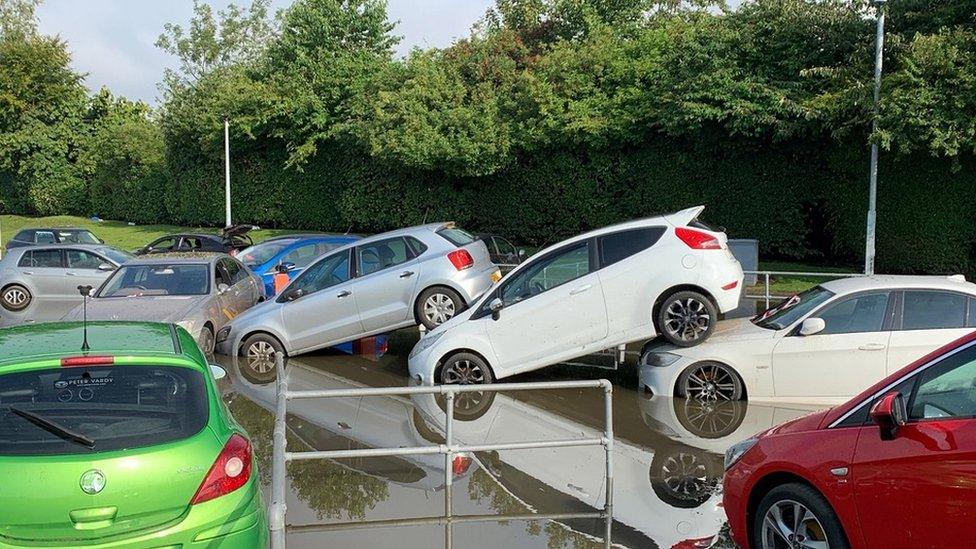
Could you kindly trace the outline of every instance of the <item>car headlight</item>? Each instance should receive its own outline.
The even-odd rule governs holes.
[[[647,352],[644,356],[644,364],[655,367],[665,367],[669,366],[682,358],[680,355],[668,352]]]
[[[215,341],[218,343],[222,343],[228,339],[231,331],[231,326],[228,325],[222,328],[217,332]]]
[[[441,338],[444,333],[444,331],[430,333],[419,340],[410,353],[408,359],[410,359],[430,348],[435,342]]]
[[[752,437],[733,445],[725,452],[724,465],[725,470],[729,469],[737,463],[758,441],[758,437]]]

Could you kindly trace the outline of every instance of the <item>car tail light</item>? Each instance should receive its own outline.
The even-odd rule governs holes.
[[[699,249],[703,250],[712,249],[721,249],[721,242],[714,236],[705,232],[685,227],[678,227],[675,231],[677,237],[692,249]]]
[[[463,475],[467,472],[471,465],[473,461],[471,457],[463,456],[459,456],[461,455],[455,457],[452,463],[452,472],[455,477]]]
[[[447,255],[448,258],[455,268],[459,271],[469,268],[475,263],[470,253],[464,249],[458,249],[451,252]]]
[[[110,365],[114,364],[114,356],[99,356],[94,355],[90,356],[83,356],[65,357],[61,359],[60,363],[61,367],[69,368],[74,367],[82,367],[98,365]]]
[[[724,290],[730,290],[734,289],[738,286],[739,282],[737,280],[722,286],[723,291]]]
[[[191,504],[203,503],[230,493],[245,485],[251,476],[252,450],[250,442],[240,434],[234,434],[227,442],[191,501]]]

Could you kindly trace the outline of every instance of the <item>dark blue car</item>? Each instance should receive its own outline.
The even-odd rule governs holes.
[[[306,234],[304,235],[288,235],[270,239],[242,250],[236,257],[264,280],[266,296],[275,296],[274,276],[280,266],[287,271],[289,278],[293,278],[317,258],[330,251],[359,239],[358,235]]]

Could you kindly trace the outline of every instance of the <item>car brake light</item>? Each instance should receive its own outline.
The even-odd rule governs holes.
[[[730,290],[734,289],[738,286],[739,282],[737,280],[722,286],[723,291],[724,290]]]
[[[250,442],[243,436],[235,433],[228,441],[214,463],[191,501],[191,504],[199,504],[229,494],[247,483],[251,475],[252,449]]]
[[[463,475],[467,472],[473,462],[472,458],[464,456],[456,456],[452,463],[452,472],[455,477]]]
[[[65,357],[61,359],[60,363],[61,367],[69,368],[72,367],[81,367],[97,365],[110,365],[114,364],[114,356],[99,356],[94,355],[90,356],[83,356]]]
[[[474,265],[474,260],[468,251],[464,249],[458,249],[449,253],[447,257],[456,269],[459,271],[469,268]]]
[[[683,242],[691,248],[704,250],[709,249],[721,249],[721,242],[714,236],[705,232],[685,227],[678,227],[675,231],[676,236]]]

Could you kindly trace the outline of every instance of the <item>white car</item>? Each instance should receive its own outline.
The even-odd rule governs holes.
[[[650,344],[641,357],[640,386],[657,395],[709,399],[734,400],[742,399],[831,405],[844,401],[896,370],[976,328],[976,286],[958,275],[947,277],[925,276],[880,276],[840,279],[827,282],[792,297],[752,319],[725,321],[705,344],[692,348]]]
[[[696,220],[704,207],[700,206],[669,215],[633,221],[589,232],[544,249],[516,268],[469,309],[430,332],[417,343],[409,357],[410,375],[421,383],[485,383],[660,334],[676,345],[695,345],[705,340],[713,331],[719,315],[738,307],[744,272],[729,250],[725,233],[713,231]]]

